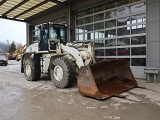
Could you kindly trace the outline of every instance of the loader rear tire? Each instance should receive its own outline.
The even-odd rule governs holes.
[[[24,64],[24,74],[25,78],[29,81],[34,81],[39,79],[40,77],[40,73],[38,69],[40,68],[37,69],[37,65],[35,65],[35,61],[32,59],[27,59]]]
[[[52,81],[55,87],[60,88],[67,88],[73,86],[76,81],[76,71],[75,66],[72,60],[71,60],[66,57],[58,57],[60,58],[56,58],[53,62],[53,65],[51,70],[50,71]]]

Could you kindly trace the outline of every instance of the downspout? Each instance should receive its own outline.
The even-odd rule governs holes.
[[[70,27],[71,23],[71,20],[70,22],[71,18],[71,6],[69,2],[69,6],[68,10],[69,14],[68,13],[69,17],[69,23],[68,21],[69,26],[69,30],[68,34],[69,44],[71,42],[70,38],[71,40],[71,25]]]

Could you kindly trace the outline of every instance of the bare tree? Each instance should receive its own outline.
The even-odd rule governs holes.
[[[3,51],[6,53],[9,52],[10,48],[10,44],[9,40],[6,40],[6,43],[5,43]]]
[[[4,53],[9,52],[10,47],[10,43],[9,40],[4,41],[6,42],[0,42],[0,51]]]
[[[22,47],[22,44],[20,43],[14,43],[16,44],[16,48],[18,48]]]

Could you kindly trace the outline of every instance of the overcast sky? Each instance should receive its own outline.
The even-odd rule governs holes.
[[[9,40],[11,44],[12,41],[18,42],[16,43],[21,43],[22,45],[26,44],[26,23],[22,22],[19,22],[10,20],[2,19],[0,17],[0,41],[2,41],[6,42],[4,41]]]

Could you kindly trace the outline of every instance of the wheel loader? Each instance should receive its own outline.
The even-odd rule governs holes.
[[[19,47],[14,51],[15,52],[11,54],[10,59],[13,60],[19,61],[21,59],[21,55],[23,52],[26,46],[27,45],[24,45]]]
[[[53,82],[54,86],[58,88],[67,88],[73,86],[76,82],[78,85],[79,91],[82,95],[99,99],[105,99],[131,89],[137,86],[137,83],[132,73],[127,61],[120,59],[111,60],[98,62],[95,60],[94,53],[93,43],[89,43],[88,45],[84,47],[83,43],[78,43],[76,42],[70,43],[68,39],[68,27],[60,24],[55,24],[50,22],[48,23],[44,23],[35,27],[34,34],[35,32],[34,39],[35,39],[34,43],[27,47],[22,57],[21,64],[21,72],[24,73],[25,78],[29,81],[34,81],[40,79],[41,72],[42,73],[48,74]]]

